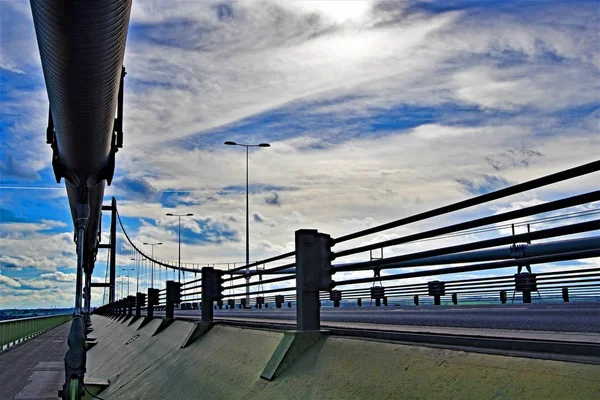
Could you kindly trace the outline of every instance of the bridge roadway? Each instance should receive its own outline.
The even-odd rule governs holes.
[[[334,322],[338,327],[345,323],[349,325],[368,324],[416,327],[441,327],[483,329],[520,330],[558,332],[573,332],[600,333],[600,302],[583,302],[579,303],[523,304],[457,306],[391,306],[378,308],[372,307],[345,307],[339,308],[325,307],[321,308],[321,320],[324,326],[329,322]],[[291,323],[296,317],[296,310],[287,308],[253,309],[246,310],[215,310],[215,319],[231,319]],[[200,310],[176,310],[176,316],[196,317],[200,318]]]
[[[13,348],[0,353],[0,399],[56,399],[64,381],[64,357],[68,348],[67,339],[71,323],[65,323],[43,334],[18,345]]]

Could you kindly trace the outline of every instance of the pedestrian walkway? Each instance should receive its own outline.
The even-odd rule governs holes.
[[[0,354],[0,399],[51,399],[56,400],[64,381],[64,356],[68,349],[67,338],[71,323],[65,323],[43,334]]]

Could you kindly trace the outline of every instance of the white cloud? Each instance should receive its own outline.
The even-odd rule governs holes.
[[[60,271],[56,271],[52,273],[45,273],[40,275],[40,278],[45,279],[54,280],[58,282],[75,282],[76,280],[76,274],[74,273],[70,274],[66,274]]]
[[[8,287],[17,288],[21,287],[21,284],[16,280],[4,275],[0,275],[0,284],[8,286]]]
[[[144,219],[138,229],[131,229],[135,242],[160,241],[165,244],[155,250],[160,258],[177,260],[176,220],[164,216],[168,211],[157,201],[165,191],[181,190],[179,208],[196,216],[182,220],[182,226],[199,235],[204,234],[200,218],[217,227],[226,224],[241,239],[245,234],[245,193],[219,194],[224,187],[244,185],[245,160],[242,153],[221,146],[221,134],[208,135],[214,127],[249,139],[267,140],[274,146],[250,154],[250,181],[283,189],[250,194],[250,210],[268,223],[251,223],[251,258],[256,259],[292,250],[296,228],[316,228],[336,236],[466,198],[458,179],[479,183],[484,175],[496,177],[498,181],[521,182],[598,158],[600,145],[598,112],[569,116],[568,108],[598,104],[600,56],[597,45],[598,19],[584,6],[551,5],[510,12],[491,7],[432,14],[402,2],[293,2],[275,1],[227,3],[229,10],[214,2],[134,2],[126,56],[125,147],[117,154],[117,178],[106,194],[118,197],[121,216]],[[2,224],[2,263],[12,269],[33,268],[47,272],[39,284],[63,283],[69,298],[75,258],[70,227],[55,221]],[[14,94],[3,110],[27,113],[11,129],[11,137],[2,141],[35,172],[50,165],[50,151],[38,135],[45,130],[47,102],[44,90]],[[365,238],[363,244],[442,224],[597,188],[600,182],[597,174],[499,202],[497,208],[485,207]],[[27,5],[14,4],[18,38],[3,32],[1,67],[15,71],[41,70]],[[244,240],[182,246],[182,259],[191,262],[241,261],[244,257]],[[94,279],[103,279],[107,252],[99,252]],[[66,202],[63,192],[36,195],[42,201]],[[414,113],[430,110],[432,115],[413,123]],[[276,122],[264,117],[263,112],[278,110]],[[51,235],[43,230],[64,227],[63,234]],[[139,191],[127,191],[126,183],[142,185]],[[276,192],[277,207],[264,200]],[[254,125],[242,126],[242,119],[254,117]]]

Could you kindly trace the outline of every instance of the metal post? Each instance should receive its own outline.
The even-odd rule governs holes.
[[[84,307],[85,313],[89,315],[91,306],[91,273],[87,273],[85,274],[84,295]]]
[[[147,307],[147,315],[149,318],[153,318],[153,316],[154,306],[158,305],[158,301],[159,291],[158,289],[150,288],[148,288]]]
[[[110,238],[110,276],[109,281],[110,285],[109,290],[109,302],[115,302],[116,288],[115,282],[116,276],[116,220],[117,204],[116,199],[112,196],[111,203],[111,215]]]
[[[179,227],[178,230],[178,282],[181,282],[181,216],[178,216]]]
[[[506,304],[507,300],[507,294],[505,290],[501,290],[500,293],[500,299],[502,304]]]
[[[202,311],[201,313],[203,322],[213,322],[213,305],[214,301],[221,301],[223,297],[222,294],[223,289],[222,284],[222,271],[209,267],[204,267],[202,270]]]
[[[564,302],[568,302],[570,301],[569,296],[569,292],[568,287],[564,287],[563,289],[562,287],[562,297]]]
[[[319,291],[329,291],[334,287],[331,275],[331,267],[330,236],[314,230],[297,230],[295,234],[296,263],[297,269],[296,279],[297,305],[297,330],[302,331],[311,331],[320,330],[320,306]]]
[[[128,295],[126,298],[127,300],[128,313],[128,317],[132,317],[133,315],[133,307],[135,303],[136,298],[137,297]]]
[[[175,304],[180,304],[181,286],[180,282],[168,281],[166,283],[166,319],[174,319],[174,312]]]
[[[141,309],[143,306],[145,302],[145,294],[138,292],[136,294],[136,318],[142,317],[141,316]]]
[[[151,255],[152,259],[151,270],[151,286],[154,287],[153,281],[154,265],[154,258],[153,253],[154,245],[152,245],[151,248]]]

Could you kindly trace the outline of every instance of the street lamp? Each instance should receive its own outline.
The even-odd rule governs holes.
[[[154,246],[158,246],[164,244],[160,242],[156,243],[149,243],[145,242],[142,244],[151,246],[151,256],[152,260],[151,273],[151,287],[154,288],[153,281],[154,263],[154,259],[153,252]]]
[[[148,258],[140,257],[139,263],[141,267],[142,271],[142,278],[144,279],[148,279],[143,277],[147,276],[147,273],[144,261],[147,261],[147,259]],[[146,280],[146,292],[148,288],[147,282]]]
[[[122,271],[127,271],[127,288],[128,286],[127,294],[129,297],[130,293],[130,271],[132,271],[136,269],[134,268],[121,268]]]
[[[270,147],[270,143],[250,144],[242,144],[231,141],[224,142],[225,145],[246,147],[246,265],[250,265],[249,248],[249,186],[248,182],[249,170],[248,164],[249,156],[249,147]],[[247,283],[246,288],[246,304],[249,305],[250,304],[249,295],[249,286]],[[246,280],[248,284],[250,278],[248,274],[250,269],[246,268]]]
[[[120,295],[121,300],[123,297],[123,287],[124,283],[122,278],[124,277],[121,276],[118,282],[118,284],[121,286]]]
[[[181,282],[181,217],[184,216],[193,216],[193,214],[192,213],[182,214],[178,214],[168,213],[165,215],[170,216],[174,216],[178,217],[179,223],[179,245],[178,266],[178,270],[179,268],[178,277],[178,282]]]
[[[136,296],[138,292],[139,294],[139,268],[136,263],[136,258],[131,258],[131,261],[133,261],[134,269],[136,269],[136,276],[137,274],[136,281]]]

